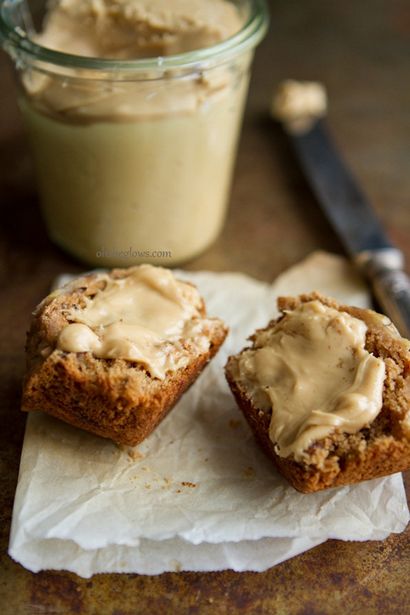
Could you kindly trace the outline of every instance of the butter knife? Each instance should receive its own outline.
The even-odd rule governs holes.
[[[356,181],[342,160],[333,143],[324,120],[327,104],[325,91],[321,83],[286,81],[281,85],[273,99],[272,114],[282,125],[289,138],[306,177],[323,211],[342,242],[346,251],[354,263],[371,284],[375,296],[381,308],[393,322],[403,337],[410,338],[410,279],[404,271],[405,262],[402,252],[391,243],[375,213]]]

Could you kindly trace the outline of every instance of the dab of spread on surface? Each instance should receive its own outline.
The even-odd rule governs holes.
[[[120,59],[133,59],[172,55],[210,46],[228,38],[237,32],[242,26],[243,18],[235,5],[227,0],[60,0],[51,4],[45,20],[42,33],[35,37],[35,41],[42,46],[67,53],[89,57]]]
[[[251,384],[252,394],[259,404],[272,409],[269,434],[277,453],[282,457],[293,455],[296,460],[303,460],[304,454],[311,444],[337,430],[353,434],[373,421],[381,409],[385,367],[384,362],[367,351],[365,345],[367,327],[364,322],[345,313],[326,306],[316,300],[303,304],[283,317],[274,327],[257,333],[255,337],[255,348],[242,353],[239,360],[240,376]]]
[[[206,352],[209,348],[210,342],[203,329],[208,321],[201,316],[202,301],[197,289],[186,283],[177,281],[169,270],[149,265],[142,265],[133,268],[127,277],[115,279],[103,274],[99,278],[105,282],[105,287],[97,292],[93,298],[85,297],[86,305],[81,309],[74,307],[66,312],[66,317],[69,322],[60,332],[57,342],[57,348],[69,352],[91,352],[96,358],[123,359],[145,365],[152,375],[160,379],[164,378],[167,371],[173,371],[189,363],[189,354]]]

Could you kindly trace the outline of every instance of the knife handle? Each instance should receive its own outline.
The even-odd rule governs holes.
[[[357,259],[357,263],[361,269],[365,272],[372,284],[374,294],[385,314],[392,320],[403,337],[410,339],[410,279],[403,270],[404,264],[403,254],[399,250],[393,249],[388,249],[365,252],[360,255]]]

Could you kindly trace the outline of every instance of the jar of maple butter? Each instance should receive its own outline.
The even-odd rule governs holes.
[[[91,265],[108,266],[125,266],[141,262],[171,265],[182,263],[200,253],[216,239],[224,221],[253,52],[266,30],[268,18],[264,0],[77,0],[24,3],[19,0],[0,2],[0,35],[3,46],[14,60],[19,84],[19,103],[27,129],[34,158],[41,204],[50,237],[65,250]]]

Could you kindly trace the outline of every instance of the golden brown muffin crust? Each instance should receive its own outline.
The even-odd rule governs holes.
[[[65,313],[71,308],[85,306],[84,297],[92,298],[107,283],[96,274],[90,274],[74,281],[45,298],[35,310],[26,343],[27,367],[23,387],[22,410],[27,411],[43,411],[72,424],[119,443],[134,446],[147,437],[172,408],[180,397],[195,380],[209,361],[216,353],[227,335],[227,329],[220,319],[209,319],[209,328],[204,331],[211,342],[208,351],[201,354],[194,353],[188,342],[183,342],[190,355],[190,361],[186,366],[169,373],[163,381],[153,377],[141,364],[120,359],[104,359],[95,357],[89,352],[77,353],[61,351],[55,347],[59,333],[68,323]],[[110,276],[116,279],[125,277],[129,271],[118,269],[111,272]],[[202,302],[201,315],[205,317],[205,307]]]
[[[325,305],[347,313],[364,321],[368,327],[366,337],[366,349],[377,357],[383,358],[386,368],[383,392],[383,406],[379,414],[371,424],[354,434],[336,432],[316,442],[307,451],[306,462],[296,462],[293,457],[283,458],[278,455],[269,436],[271,410],[261,410],[255,407],[243,386],[236,380],[234,368],[239,355],[229,357],[225,370],[229,385],[238,404],[260,444],[279,470],[297,490],[308,493],[331,487],[353,483],[410,469],[410,342],[400,337],[396,330],[387,319],[370,310],[337,304],[335,300],[315,292],[295,297],[279,297],[278,306],[282,313],[279,319],[271,321],[264,330],[272,328],[287,312],[295,309],[302,303],[317,300]]]

